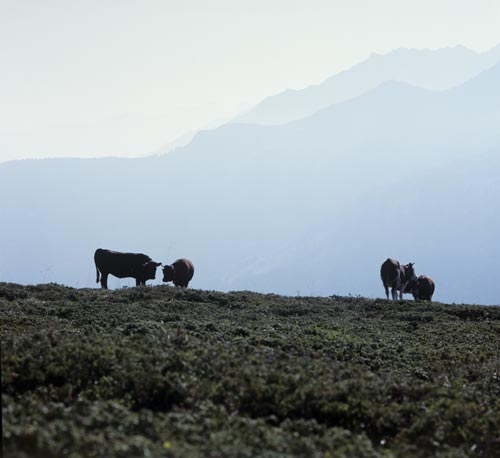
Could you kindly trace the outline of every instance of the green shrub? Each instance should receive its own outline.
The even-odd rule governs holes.
[[[424,457],[497,456],[500,426],[500,370],[498,354],[500,339],[500,307],[463,306],[364,299],[358,297],[292,298],[243,292],[219,293],[168,287],[128,288],[121,290],[75,289],[54,285],[23,286],[0,283],[2,358],[2,397],[6,456],[33,457],[72,456],[269,457],[301,456],[334,457]]]

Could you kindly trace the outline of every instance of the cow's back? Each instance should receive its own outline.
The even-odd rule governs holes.
[[[131,268],[143,265],[147,262],[151,261],[150,257],[144,254],[138,253],[128,253],[120,252],[104,249],[97,249],[94,256],[95,263],[101,272],[106,272],[111,273],[116,276],[125,275],[129,274]]]
[[[400,267],[400,263],[396,260],[389,258],[381,265],[380,276],[383,284],[387,286],[391,286],[397,281],[399,277]]]
[[[174,269],[175,275],[175,283],[184,284],[187,286],[188,282],[193,278],[194,272],[194,266],[192,262],[188,259],[177,259],[172,265]]]
[[[416,299],[423,300],[431,300],[435,290],[435,284],[433,280],[429,277],[424,275],[422,275],[417,278],[417,283],[416,288],[417,290]]]

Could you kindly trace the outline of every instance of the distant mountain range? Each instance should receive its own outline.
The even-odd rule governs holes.
[[[496,198],[500,193],[500,62],[456,87],[442,91],[429,90],[402,82],[386,81],[366,93],[315,111],[314,115],[282,125],[268,126],[232,123],[197,135],[190,144],[167,155],[136,159],[58,160],[24,161],[0,164],[0,194],[9,197],[0,201],[3,236],[0,241],[0,280],[27,283],[53,281],[79,286],[94,286],[93,252],[97,248],[145,252],[158,261],[169,262],[180,256],[192,258],[197,269],[191,286],[224,290],[247,289],[288,294],[352,294],[383,296],[378,267],[388,256],[414,263],[418,274],[428,274],[436,280],[436,300],[491,304],[499,302],[498,261],[500,257],[500,202]],[[115,280],[114,287],[126,284]]]
[[[500,44],[486,53],[477,53],[462,46],[432,50],[399,49],[384,55],[373,54],[366,60],[347,70],[333,76],[318,85],[313,85],[301,90],[288,90],[267,98],[247,112],[235,118],[234,122],[268,125],[282,124],[309,116],[321,109],[366,93],[386,81],[394,81],[403,82],[431,90],[445,90],[465,82],[493,65],[500,60]]]

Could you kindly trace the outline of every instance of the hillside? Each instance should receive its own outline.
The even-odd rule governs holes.
[[[6,456],[29,457],[81,456],[90,457],[254,457],[314,456],[319,457],[498,457],[500,422],[500,365],[497,352],[500,345],[500,308],[405,301],[396,303],[352,297],[288,297],[242,292],[223,293],[161,286],[115,290],[75,289],[52,284],[33,286],[0,283],[2,361],[2,401]]]
[[[95,286],[94,249],[99,248],[146,253],[158,262],[169,263],[182,256],[192,259],[197,270],[192,286],[200,289],[241,290],[309,295],[354,294],[372,297],[381,295],[378,273],[381,262],[388,257],[416,263],[417,273],[433,276],[437,285],[436,299],[446,302],[498,304],[500,284],[497,280],[500,224],[500,200],[490,198],[500,194],[500,130],[500,64],[451,91],[434,92],[391,81],[358,98],[329,107],[308,118],[282,126],[229,125],[198,135],[190,145],[169,155],[132,160],[117,159],[20,161],[0,165],[0,194],[9,197],[0,200],[3,235],[0,239],[0,280],[27,284],[53,282],[79,287]],[[116,281],[110,286],[119,288],[127,283]]]

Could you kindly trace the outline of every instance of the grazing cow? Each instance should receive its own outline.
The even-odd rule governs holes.
[[[96,283],[99,283],[99,274],[101,274],[101,288],[108,289],[107,280],[109,274],[119,278],[136,278],[136,286],[146,285],[146,280],[155,279],[156,269],[161,263],[153,262],[150,257],[144,254],[128,253],[117,252],[104,249],[97,249],[94,256],[97,274]]]
[[[433,294],[435,290],[435,283],[430,277],[421,275],[412,283],[411,287],[413,296],[415,300],[422,300],[431,301]]]
[[[389,288],[391,288],[393,300],[397,300],[397,293],[399,290],[399,299],[403,299],[403,293],[411,293],[411,283],[417,279],[413,267],[414,263],[410,263],[402,266],[398,261],[389,258],[382,264],[380,274],[384,286],[387,299],[389,299]]]
[[[171,265],[164,266],[163,271],[164,276],[163,278],[163,282],[167,282],[172,281],[176,286],[187,287],[189,282],[192,278],[194,274],[194,268],[193,264],[190,260],[186,259],[178,259]]]

